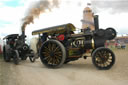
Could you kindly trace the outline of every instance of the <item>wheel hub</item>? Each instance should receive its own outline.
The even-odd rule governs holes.
[[[54,53],[52,52],[50,52],[50,56],[53,57],[54,57]]]

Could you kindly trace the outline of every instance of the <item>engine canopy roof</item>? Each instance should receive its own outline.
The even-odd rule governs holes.
[[[68,31],[66,32],[75,31],[75,29],[76,29],[74,25],[70,23],[66,24],[50,27],[46,28],[45,28],[38,30],[33,31],[32,34],[33,35],[41,34],[46,33],[49,35],[52,34],[58,33],[62,33]]]

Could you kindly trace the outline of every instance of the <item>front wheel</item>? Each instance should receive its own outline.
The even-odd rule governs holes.
[[[108,48],[101,47],[99,48],[98,48],[95,50],[94,51],[92,54],[92,61],[93,63],[98,69],[105,70],[109,69],[114,65],[115,61],[115,56],[113,52]]]
[[[34,56],[29,56],[29,58],[31,62],[35,62],[35,60]]]
[[[18,50],[14,50],[13,54],[13,58],[14,64],[18,65],[19,63],[19,55]]]
[[[34,51],[32,50],[30,50],[30,53],[29,58],[31,62],[35,62],[36,56],[35,58]]]

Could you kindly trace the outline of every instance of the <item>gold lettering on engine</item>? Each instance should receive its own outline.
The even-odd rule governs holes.
[[[75,40],[71,43],[72,48],[73,47],[83,47],[84,45],[84,39],[77,39]]]

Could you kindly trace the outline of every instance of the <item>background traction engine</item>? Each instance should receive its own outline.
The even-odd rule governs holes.
[[[32,62],[36,61],[35,60],[33,49],[32,51],[27,44],[25,42],[25,38],[26,36],[22,34],[20,37],[18,34],[12,34],[7,36],[3,39],[7,41],[6,42],[4,46],[3,47],[3,51],[4,59],[6,62],[10,62],[10,61],[12,58],[15,64],[19,64],[20,58],[22,60],[26,60],[28,56],[31,62]]]
[[[77,34],[74,33],[75,28],[73,24],[69,23],[67,24],[61,25],[38,30],[32,32],[32,35],[36,35],[38,34],[42,42],[39,53],[41,61],[44,65],[50,68],[56,68],[61,67],[65,62],[65,64],[71,61],[77,60],[78,59],[82,57],[83,57],[86,59],[87,56],[83,56],[88,52],[88,50],[92,51],[89,53],[91,53],[92,61],[94,65],[95,66],[99,69],[109,69],[114,65],[115,61],[115,56],[113,52],[108,48],[105,48],[104,45],[106,41],[107,40],[111,40],[115,38],[116,36],[116,31],[112,28],[103,29],[99,29],[98,26],[95,25],[96,30],[92,31],[89,28],[85,30],[82,30],[82,32]]]

